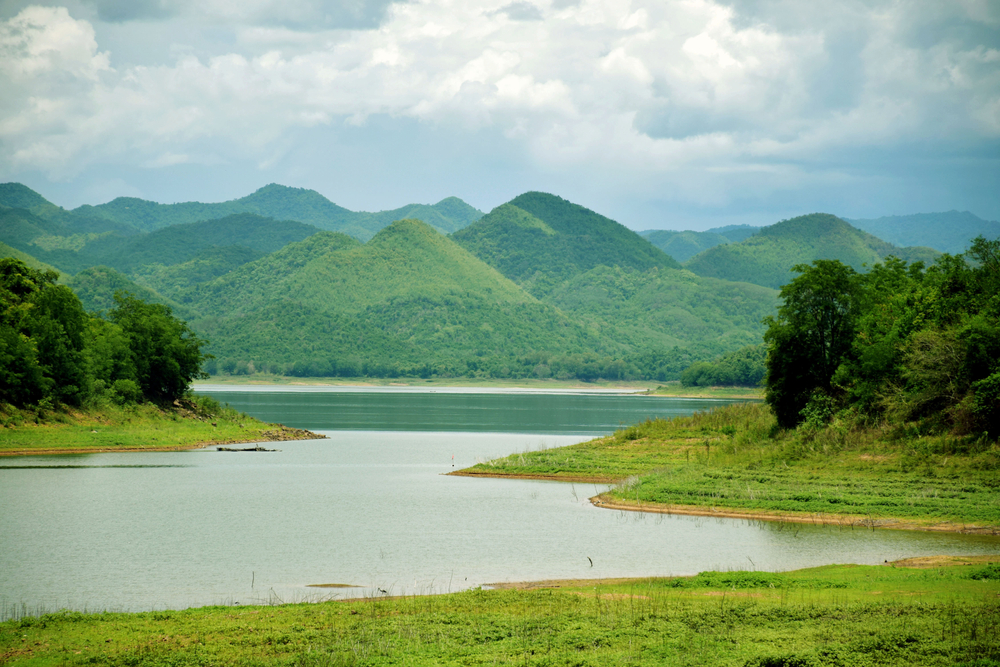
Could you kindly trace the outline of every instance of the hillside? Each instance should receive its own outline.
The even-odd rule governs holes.
[[[421,221],[405,220],[393,223],[364,245],[343,234],[321,232],[199,287],[192,295],[192,305],[205,313],[219,314],[195,323],[212,341],[210,349],[223,365],[252,362],[256,368],[298,363],[324,373],[353,375],[446,372],[462,374],[511,372],[517,357],[533,353],[558,354],[593,352],[607,345],[550,306],[542,304],[488,266]]]
[[[798,264],[808,264],[817,259],[836,259],[858,270],[879,262],[890,254],[906,260],[932,262],[938,254],[929,248],[900,248],[855,228],[833,215],[817,213],[786,220],[764,228],[742,242],[714,247],[694,256],[684,267],[701,276],[746,282],[778,289],[793,277],[792,267]]]
[[[973,239],[980,235],[989,240],[1000,238],[1000,222],[984,220],[967,211],[961,212],[955,210],[946,212],[883,217],[875,219],[846,219],[854,226],[889,242],[901,246],[926,246],[945,253],[958,254],[966,251]]]
[[[618,341],[644,358],[644,364],[652,377],[663,380],[674,378],[691,362],[759,343],[764,330],[761,319],[773,313],[777,300],[777,291],[761,286],[700,277],[686,271],[654,268],[646,271],[631,271],[601,266],[574,278],[552,292],[545,301],[600,332],[602,337]]]
[[[618,266],[642,271],[655,267],[679,268],[677,262],[634,232],[616,222],[587,209],[550,194],[528,192],[496,208],[479,220],[452,235],[453,240],[537,297],[544,296],[568,280],[598,266]]]
[[[679,262],[683,263],[697,254],[715,246],[735,241],[719,233],[707,232],[663,230],[649,230],[639,233],[651,243]]]
[[[102,266],[95,266],[84,270],[73,276],[65,278],[65,282],[77,296],[86,310],[93,313],[109,311],[115,306],[114,296],[118,291],[130,293],[146,302],[161,303],[170,307],[179,318],[187,320],[197,317],[197,312],[153,290],[138,284],[114,269]]]

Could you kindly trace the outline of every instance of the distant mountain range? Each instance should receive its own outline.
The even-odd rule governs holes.
[[[210,343],[213,372],[244,373],[267,371],[296,375],[546,377],[675,379],[689,364],[761,342],[763,318],[774,312],[778,287],[792,277],[791,266],[818,258],[838,258],[860,270],[890,254],[930,262],[938,254],[928,248],[899,248],[826,213],[804,216],[763,228],[730,226],[699,233],[645,233],[647,239],[604,216],[549,193],[527,192],[483,215],[457,198],[378,213],[351,213],[311,191],[272,185],[241,199],[215,204],[160,204],[125,198],[66,212],[21,184],[0,184],[0,254],[59,270],[90,311],[110,308],[117,289],[169,305]],[[650,242],[668,246],[686,262]]]
[[[932,263],[940,253],[930,248],[910,247],[900,248],[853,227],[843,220],[832,215],[817,213],[786,220],[760,229],[757,233],[737,243],[717,245],[693,257],[685,263],[685,268],[701,276],[748,282],[777,289],[794,278],[792,267],[819,259],[836,259],[860,271],[881,261],[886,257],[892,255],[905,260]]]
[[[1000,222],[984,220],[969,212],[948,211],[950,212],[917,214],[904,216],[889,216],[876,219],[857,219],[841,218],[854,227],[899,247],[927,247],[942,253],[957,254],[967,250],[972,240],[981,235],[989,239],[1000,238]],[[711,229],[704,232],[664,230],[648,230],[639,233],[645,238],[678,261],[683,263],[700,253],[718,245],[743,241],[764,228],[745,225],[731,225]]]

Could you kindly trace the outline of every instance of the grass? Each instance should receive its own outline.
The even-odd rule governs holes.
[[[0,403],[0,455],[71,453],[106,451],[150,451],[191,448],[203,445],[298,439],[320,436],[301,430],[259,421],[205,396],[193,396],[170,406],[157,406],[150,403],[124,406],[108,403],[84,409],[77,409],[61,406],[50,408],[20,409]]]
[[[553,582],[511,590],[472,590],[454,594],[261,607],[221,607],[128,614],[63,612],[0,622],[0,663],[15,665],[99,665],[160,667],[188,665],[297,666],[358,665],[711,665],[731,666],[912,665],[985,667],[1000,664],[1000,566],[977,562],[965,565],[949,564],[928,568],[838,565],[786,573],[739,572],[709,573],[683,579]]]
[[[617,486],[597,501],[606,505],[668,511],[695,508],[704,513],[714,510],[754,515],[917,528],[941,528],[1000,533],[1000,445],[977,437],[923,436],[903,428],[853,428],[837,423],[823,429],[802,428],[796,431],[778,431],[766,404],[732,404],[688,417],[652,420],[617,431],[613,435],[566,447],[518,454],[476,465],[458,474],[534,477],[580,481],[617,482]]]
[[[763,400],[764,396],[763,388],[729,386],[714,386],[706,387],[696,386],[686,387],[675,381],[666,383],[648,391],[648,395],[691,398],[746,398]]]

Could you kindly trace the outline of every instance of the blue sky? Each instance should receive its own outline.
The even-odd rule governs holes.
[[[162,202],[224,200],[243,196],[270,182],[312,189],[353,210],[381,210],[455,195],[486,211],[527,190],[550,191],[638,229],[702,229],[733,223],[764,224],[816,210],[856,218],[958,209],[1000,220],[1000,3],[993,0],[913,1],[685,0],[671,3],[618,0],[425,1],[349,0],[81,0],[36,3],[0,0],[0,181],[20,181],[66,208],[131,195]]]

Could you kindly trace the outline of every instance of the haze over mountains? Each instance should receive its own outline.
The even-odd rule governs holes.
[[[899,248],[826,213],[803,216],[764,228],[726,227],[703,233],[645,233],[646,238],[597,213],[547,193],[526,192],[485,215],[456,198],[377,213],[351,212],[308,190],[271,185],[241,199],[215,204],[190,203],[165,205],[125,198],[66,212],[19,183],[0,186],[0,253],[58,269],[89,310],[109,309],[115,290],[131,291],[145,299],[167,303],[210,342],[213,372],[249,373],[264,371],[300,375],[551,377],[674,379],[690,364],[761,342],[762,319],[774,311],[778,287],[792,277],[791,266],[818,258],[838,258],[860,270],[889,255],[931,262],[938,253],[928,248]]]

